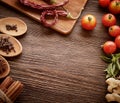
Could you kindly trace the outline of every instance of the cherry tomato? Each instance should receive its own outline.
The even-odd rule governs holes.
[[[109,29],[109,33],[112,37],[116,37],[116,36],[120,35],[120,27],[117,25],[112,25],[114,26],[110,26]]]
[[[115,43],[118,48],[120,48],[120,35],[118,35],[115,39]]]
[[[111,41],[108,41],[104,43],[103,47],[103,51],[107,54],[111,54],[115,52],[117,48],[115,42]]]
[[[110,2],[110,0],[99,0],[99,4],[101,7],[105,7],[104,8],[109,6]]]
[[[83,16],[81,20],[81,25],[84,29],[88,30],[92,30],[96,27],[96,23],[97,23],[96,19],[94,15],[89,14],[84,16]]]
[[[120,0],[114,0],[110,2],[109,7],[109,11],[113,14],[120,14]]]
[[[109,27],[116,24],[116,18],[113,14],[109,13],[104,15],[103,14],[102,21],[103,25],[107,27]]]

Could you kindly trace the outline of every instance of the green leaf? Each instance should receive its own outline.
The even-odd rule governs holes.
[[[117,58],[120,58],[120,53],[118,53],[116,54],[113,55]]]
[[[112,54],[112,62],[115,63],[117,59],[117,57],[116,56]]]
[[[116,77],[118,75],[119,71],[117,68],[114,73],[114,77]]]
[[[117,59],[116,64],[116,68],[117,66],[118,70],[120,70],[120,66],[119,59]]]
[[[113,73],[112,72],[112,63],[110,63],[106,69],[105,71],[107,72],[107,76],[108,74],[110,78],[111,77]]]
[[[111,73],[112,77],[113,77],[117,76],[115,75],[116,71],[116,65],[114,64],[112,64]]]
[[[112,77],[116,78],[114,77],[117,77],[120,72],[120,61],[119,63],[120,57],[120,53],[116,54],[112,54],[111,57],[102,56],[101,58],[103,58],[101,59],[105,61],[106,62],[111,64],[108,64],[107,68],[104,70],[106,73],[106,78]]]
[[[109,63],[113,62],[112,61],[112,59],[108,57],[105,56],[101,56],[101,59],[106,62]]]

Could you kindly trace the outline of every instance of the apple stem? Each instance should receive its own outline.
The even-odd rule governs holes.
[[[89,23],[92,19],[91,17],[88,17],[88,18]]]

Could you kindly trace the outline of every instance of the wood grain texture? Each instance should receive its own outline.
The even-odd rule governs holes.
[[[0,0],[3,2],[16,9],[22,12],[32,18],[38,21],[39,23],[40,21],[40,12],[38,10],[34,9],[34,10],[28,7],[26,7],[20,4],[19,1],[20,0]],[[68,18],[59,17],[59,18],[56,24],[55,25],[50,27],[51,28],[61,33],[65,34],[69,34],[72,30],[77,20],[78,19],[66,19]],[[69,0],[69,2],[66,6],[65,4],[65,9],[69,11],[74,18],[78,18],[80,15],[83,9],[85,4],[86,4],[87,0],[76,0],[72,1],[74,0]],[[35,3],[38,3],[43,4],[43,1],[40,0]],[[63,2],[65,0],[58,0],[59,2]]]
[[[17,57],[11,58],[6,58],[10,64],[11,70],[10,74],[14,79],[19,80],[24,83],[25,87],[21,95],[17,99],[15,103],[107,103],[104,97],[107,91],[106,90],[107,87],[105,83],[105,75],[104,70],[107,65],[99,58],[102,54],[102,49],[101,51],[100,45],[104,43],[106,40],[110,40],[112,38],[108,34],[106,28],[102,27],[101,20],[102,15],[108,11],[103,11],[98,4],[98,0],[89,0],[81,16],[78,20],[72,32],[67,36],[63,36],[63,35],[48,28],[44,27],[37,22],[31,19],[19,12],[0,2],[0,18],[11,16],[14,17],[18,17],[26,22],[28,26],[28,30],[26,34],[17,38],[23,46],[23,53]],[[86,14],[92,14],[96,16],[97,20],[97,25],[94,30],[89,32],[82,29],[80,23],[81,17]],[[120,21],[118,20],[117,24],[120,24]]]

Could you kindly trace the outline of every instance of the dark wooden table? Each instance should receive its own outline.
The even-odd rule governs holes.
[[[10,64],[11,70],[10,76],[17,80],[20,80],[25,85],[23,91],[19,97],[17,98],[16,103],[106,103],[105,96],[107,87],[105,83],[105,75],[104,70],[107,64],[102,61],[100,57],[103,53],[100,46],[107,40],[109,40],[112,38],[108,34],[106,28],[101,25],[101,16],[107,12],[100,8],[98,4],[98,0],[88,0],[88,1],[82,14],[78,20],[73,30],[69,35],[65,36],[51,29],[43,27],[42,25],[21,13],[14,9],[0,2],[0,18],[12,16],[14,17],[18,17],[26,22],[28,27],[28,30],[26,34],[17,38],[23,46],[23,50],[22,54],[16,57],[12,58],[6,58]],[[82,29],[79,22],[80,22],[81,17],[86,14],[92,14],[96,16],[97,20],[97,24],[96,28],[92,31],[86,31]],[[120,24],[120,21],[117,22]]]

